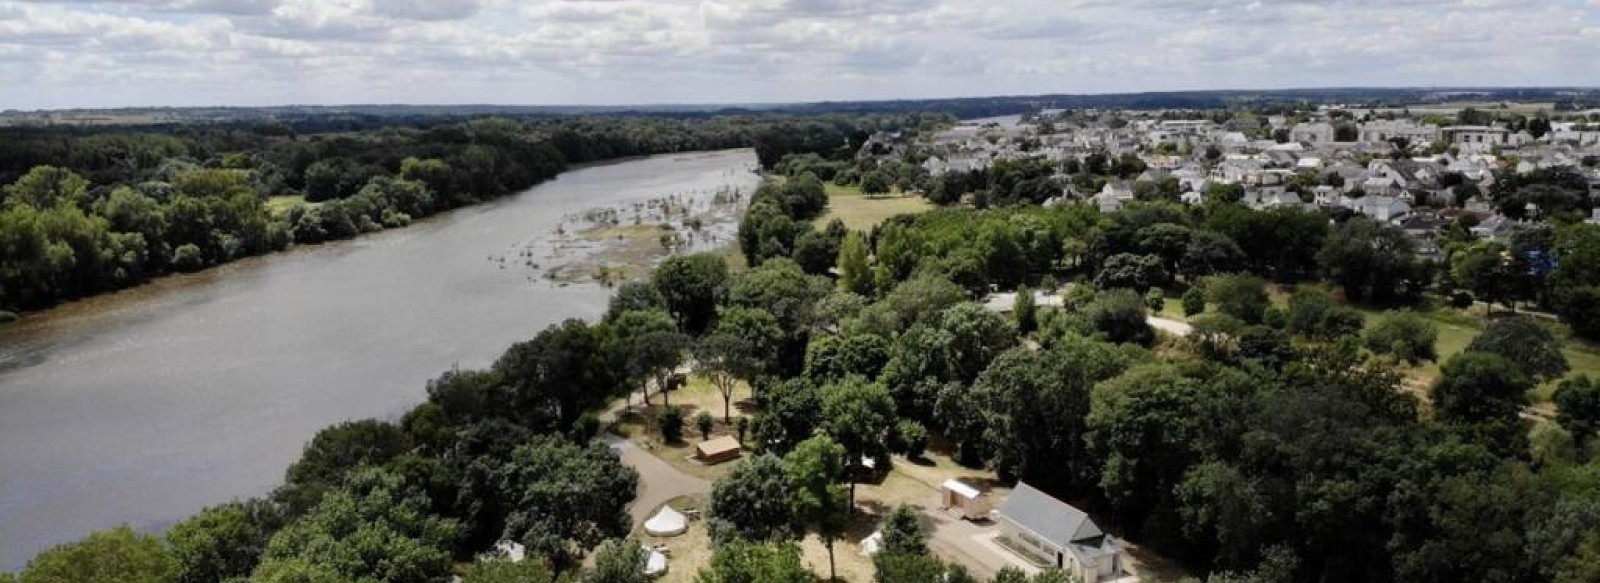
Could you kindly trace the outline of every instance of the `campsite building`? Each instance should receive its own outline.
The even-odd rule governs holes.
[[[1001,535],[1009,539],[1012,544],[1044,559],[1052,566],[1062,569],[1087,583],[1116,580],[1125,576],[1125,567],[1121,549],[1113,538],[1105,533],[1082,511],[1050,496],[1024,483],[1019,483],[997,513]]]
[[[694,456],[695,460],[705,464],[716,464],[735,459],[741,456],[741,446],[737,439],[731,436],[721,436],[696,444]]]
[[[988,495],[977,488],[959,480],[949,478],[941,486],[941,508],[967,520],[984,520],[988,518],[992,508],[992,504]]]

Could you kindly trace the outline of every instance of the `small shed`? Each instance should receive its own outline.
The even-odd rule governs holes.
[[[968,484],[956,479],[949,479],[941,484],[941,508],[968,520],[979,520],[987,518],[993,507],[992,502],[987,494]]]
[[[696,444],[694,457],[698,461],[708,464],[716,464],[735,459],[741,456],[741,446],[737,439],[731,436],[722,436]]]

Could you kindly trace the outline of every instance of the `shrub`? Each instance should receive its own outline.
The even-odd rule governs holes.
[[[1366,346],[1375,353],[1390,354],[1411,363],[1435,360],[1437,356],[1435,345],[1438,337],[1438,328],[1433,322],[1411,311],[1391,312],[1384,314],[1374,326],[1365,336]]]
[[[702,440],[708,440],[714,425],[714,419],[710,412],[702,410],[695,416],[695,423],[702,436]]]
[[[903,454],[910,458],[918,458],[922,456],[926,448],[928,437],[928,431],[919,423],[908,419],[900,421],[896,429],[897,447]]]
[[[676,407],[668,407],[661,415],[659,420],[663,439],[667,442],[678,442],[682,440],[684,425],[685,421],[682,411]]]
[[[1182,295],[1182,303],[1185,316],[1194,316],[1204,312],[1206,307],[1205,294],[1199,287],[1192,287]]]
[[[1158,288],[1152,288],[1145,294],[1145,302],[1147,307],[1151,312],[1158,313],[1164,309],[1165,305],[1165,295],[1162,289]]]

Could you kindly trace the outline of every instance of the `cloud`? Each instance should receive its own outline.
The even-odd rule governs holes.
[[[1600,65],[1591,48],[1600,37],[1600,0],[1177,0],[0,0],[0,108],[139,105],[258,104],[294,102],[553,103],[737,102],[1218,88],[1359,85],[1588,85],[1600,80]]]

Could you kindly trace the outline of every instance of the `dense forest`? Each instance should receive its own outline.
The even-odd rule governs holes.
[[[36,310],[66,299],[127,287],[166,273],[192,271],[297,244],[317,243],[403,225],[431,214],[520,191],[555,176],[572,164],[651,154],[754,146],[764,165],[796,151],[829,153],[860,144],[871,131],[911,128],[948,119],[938,115],[911,114],[896,116],[617,116],[396,120],[367,116],[306,117],[261,124],[182,125],[113,129],[65,127],[0,130],[0,290],[0,310]],[[301,196],[306,203],[275,207],[268,202]]]
[[[1182,561],[1210,583],[1387,582],[1588,582],[1600,576],[1600,385],[1581,375],[1558,383],[1556,421],[1525,421],[1520,411],[1533,384],[1565,377],[1569,366],[1547,326],[1520,315],[1495,319],[1420,392],[1406,391],[1397,364],[1436,360],[1437,324],[1401,308],[1368,325],[1345,299],[1404,306],[1424,299],[1417,283],[1430,275],[1386,225],[1292,209],[1257,212],[1228,202],[1193,208],[1165,202],[1136,203],[1110,216],[1083,205],[948,209],[895,218],[867,233],[811,223],[829,204],[821,178],[804,171],[758,189],[737,241],[750,267],[734,272],[717,253],[670,257],[646,280],[621,285],[600,322],[566,321],[510,348],[487,370],[451,370],[428,384],[428,399],[397,422],[354,421],[319,432],[271,497],[209,508],[159,537],[117,529],[44,552],[19,577],[23,583],[103,581],[424,583],[447,580],[462,561],[466,582],[573,580],[598,583],[642,581],[638,544],[620,544],[638,476],[590,440],[603,429],[594,412],[616,399],[645,397],[685,361],[718,383],[750,383],[756,402],[755,423],[738,436],[755,455],[715,484],[707,510],[715,555],[698,577],[701,582],[814,582],[793,541],[810,531],[831,542],[851,508],[852,460],[918,456],[934,444],[959,462],[1032,484],[1090,509],[1120,535]],[[884,521],[885,551],[874,557],[877,583],[967,582],[975,577],[929,553],[911,511],[898,508]],[[1180,289],[1195,331],[1182,339],[1155,332],[1145,318],[1164,288]],[[975,303],[994,287],[1022,291],[1008,316]],[[497,540],[518,540],[540,559],[521,563],[495,560]],[[1268,280],[1302,283],[1283,306],[1269,300]],[[1600,227],[1579,224],[1558,234],[1564,241],[1599,240]],[[669,408],[655,424],[670,441],[684,421]],[[1033,288],[1062,296],[1061,308],[1037,306]],[[1066,582],[1065,574],[1046,570],[1032,582]],[[995,581],[1028,581],[1007,569]]]

